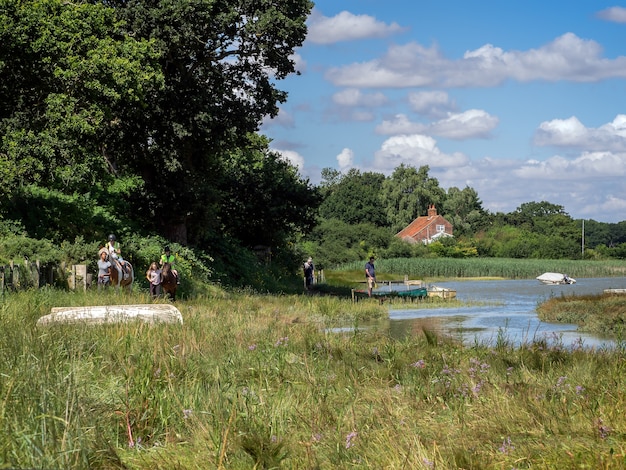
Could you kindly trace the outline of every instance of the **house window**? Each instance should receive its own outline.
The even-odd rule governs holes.
[[[437,225],[436,224],[436,229],[437,233],[445,232],[445,225],[441,224]]]

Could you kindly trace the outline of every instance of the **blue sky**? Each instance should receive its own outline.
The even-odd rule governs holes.
[[[271,146],[298,167],[301,174],[317,185],[321,180],[321,169],[329,167],[345,172],[351,168],[390,175],[400,162],[417,168],[426,164],[443,189],[473,187],[487,209],[493,212],[511,212],[524,202],[543,201],[561,205],[573,217],[615,223],[626,219],[626,5],[595,0],[523,2],[452,0],[319,0],[308,21],[309,34],[294,56],[301,75],[293,75],[277,84],[290,95],[276,119],[264,121],[261,131],[273,140]]]

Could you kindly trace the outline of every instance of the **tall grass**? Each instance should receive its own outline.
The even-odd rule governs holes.
[[[442,258],[396,258],[392,259],[380,259],[376,261],[377,272],[386,273],[406,274],[412,278],[452,278],[475,277],[499,277],[511,279],[531,279],[545,272],[557,272],[566,273],[573,278],[624,276],[626,272],[626,267],[622,261],[613,260],[607,261],[572,260],[514,259],[492,258],[472,258],[464,259]],[[337,271],[357,271],[362,272],[364,268],[364,262],[353,262],[340,267]]]
[[[399,342],[382,330],[356,328],[362,320],[387,314],[376,302],[359,302],[310,296],[261,296],[224,294],[176,304],[184,316],[184,325],[149,325],[138,323],[102,326],[61,325],[39,328],[34,323],[53,306],[148,302],[143,296],[119,297],[39,291],[6,296],[2,299],[0,349],[0,460],[3,466],[38,468],[236,469],[271,468],[622,468],[626,465],[624,440],[626,395],[620,389],[626,378],[623,349],[592,351],[543,337],[519,348],[510,347],[504,335],[493,348],[477,344],[468,348],[426,331],[415,331]],[[340,332],[331,328],[346,323],[354,326]]]

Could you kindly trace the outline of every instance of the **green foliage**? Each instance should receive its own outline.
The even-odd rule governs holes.
[[[446,196],[445,191],[439,187],[438,179],[428,177],[429,167],[424,165],[418,169],[402,164],[395,168],[390,178],[384,181],[381,193],[381,201],[394,233],[399,232],[418,216],[427,214],[428,208],[432,203],[441,208]]]
[[[334,174],[328,169],[323,173],[328,179],[322,182],[321,188],[324,197],[323,202],[319,209],[319,215],[324,219],[337,219],[349,224],[369,223],[381,227],[388,226],[387,217],[379,196],[385,178],[383,174],[368,172],[362,173],[356,169],[351,169],[344,175]]]
[[[223,178],[219,185],[222,203],[218,213],[222,225],[221,232],[242,242],[245,247],[252,248],[258,245],[273,247],[284,245],[292,233],[308,233],[314,225],[316,211],[320,201],[317,191],[305,180],[300,179],[295,168],[274,152],[268,151],[269,142],[264,138],[250,134],[250,142],[246,147],[231,151],[225,159]]]
[[[387,228],[377,227],[369,223],[364,223],[352,225],[337,219],[321,220],[320,225],[315,228],[311,234],[311,239],[318,244],[313,252],[317,268],[330,268],[350,261],[363,260],[378,250],[386,249],[392,239],[392,235]]]

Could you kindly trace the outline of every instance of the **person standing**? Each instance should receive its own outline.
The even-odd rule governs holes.
[[[371,297],[372,293],[372,289],[375,287],[376,281],[375,264],[374,266],[375,257],[371,256],[368,261],[365,265],[365,274],[367,282],[368,288],[368,296]]]
[[[314,269],[315,269],[313,261],[310,256],[304,264],[303,268],[305,281],[305,285],[306,289],[310,290],[314,280]]]
[[[149,282],[150,289],[150,293],[153,299],[161,295],[161,269],[158,267],[156,262],[152,262],[146,274],[146,278]]]
[[[100,249],[100,258],[97,263],[98,267],[98,280],[97,282],[98,290],[102,289],[110,284],[110,274],[111,264],[108,259],[108,255],[106,249]]]

